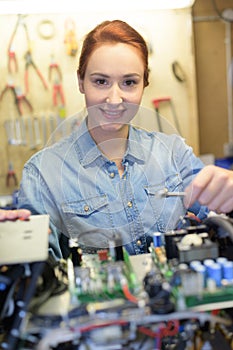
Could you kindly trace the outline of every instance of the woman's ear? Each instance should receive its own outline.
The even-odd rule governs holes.
[[[84,92],[83,79],[81,79],[79,73],[77,73],[78,83],[80,93],[82,93],[83,95]]]

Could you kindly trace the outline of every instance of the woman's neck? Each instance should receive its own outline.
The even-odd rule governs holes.
[[[95,128],[91,130],[90,131],[91,135],[96,143],[98,147],[101,151],[109,160],[114,161],[117,163],[121,162],[123,158],[127,148],[128,140],[128,130],[129,132],[128,126],[126,126],[120,130],[115,132],[111,132],[103,130],[99,128]]]

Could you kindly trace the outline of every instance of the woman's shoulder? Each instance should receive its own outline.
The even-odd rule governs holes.
[[[178,134],[173,133],[171,134],[167,134],[163,132],[153,131],[148,130],[144,128],[142,128],[138,126],[132,126],[132,134],[133,134],[137,137],[144,139],[152,140],[152,141],[160,143],[164,143],[169,145],[174,143],[176,142],[185,144],[185,141],[183,137]]]

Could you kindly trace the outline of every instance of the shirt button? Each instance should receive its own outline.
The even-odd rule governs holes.
[[[141,240],[137,240],[136,244],[138,245],[136,246],[141,246],[142,243]]]
[[[113,172],[112,172],[109,174],[111,178],[114,178],[115,177],[115,173]]]
[[[89,211],[89,206],[87,205],[84,206],[84,211],[87,212]]]
[[[127,205],[130,209],[133,205],[131,201],[130,200],[127,204]]]

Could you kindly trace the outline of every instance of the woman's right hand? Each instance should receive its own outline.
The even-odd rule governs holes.
[[[27,220],[31,214],[31,213],[29,210],[25,209],[20,209],[8,210],[0,209],[0,221],[4,221],[8,220],[13,221],[18,219],[21,220]]]

